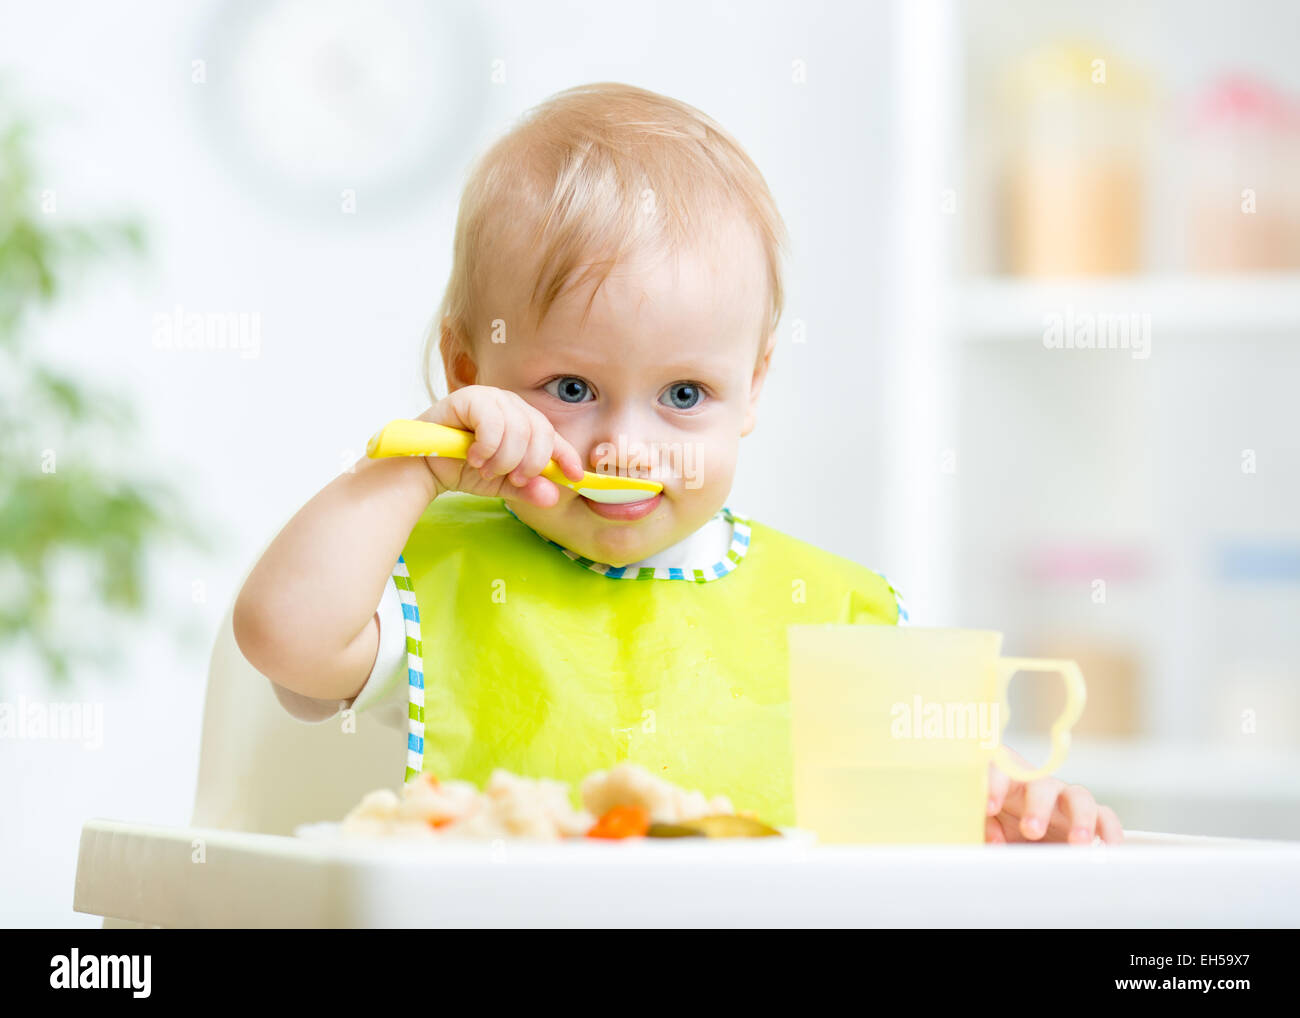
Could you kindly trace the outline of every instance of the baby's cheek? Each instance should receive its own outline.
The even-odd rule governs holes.
[[[734,475],[736,463],[735,450],[721,443],[700,442],[694,451],[694,455],[685,460],[683,487],[688,493],[724,496],[729,489]]]

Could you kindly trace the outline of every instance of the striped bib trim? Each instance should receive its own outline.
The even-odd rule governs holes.
[[[424,674],[419,611],[408,569],[403,557],[400,555],[392,573],[403,611],[408,668],[408,736],[407,759],[404,782],[410,781],[422,773],[425,729]]]
[[[679,580],[702,583],[718,579],[731,573],[744,558],[749,547],[751,532],[750,521],[724,506],[712,519],[722,516],[733,525],[731,544],[725,558],[705,568],[655,567],[616,567],[586,558],[529,528],[537,536],[562,552],[570,559],[590,570],[612,579],[644,580],[653,579]],[[524,526],[528,526],[503,501],[502,506]]]

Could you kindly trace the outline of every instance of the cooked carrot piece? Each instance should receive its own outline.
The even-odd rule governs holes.
[[[594,838],[617,839],[645,836],[650,824],[649,812],[643,807],[634,805],[621,805],[610,808],[589,830],[586,836]]]

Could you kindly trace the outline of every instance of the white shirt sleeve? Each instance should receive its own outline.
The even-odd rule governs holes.
[[[292,717],[307,723],[320,723],[328,720],[344,709],[366,710],[383,723],[391,727],[405,729],[407,721],[407,661],[404,617],[394,580],[389,576],[376,613],[379,625],[379,645],[374,665],[364,684],[354,698],[336,700],[310,697],[288,689],[268,679],[279,702]]]

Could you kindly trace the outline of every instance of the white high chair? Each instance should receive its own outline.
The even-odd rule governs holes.
[[[289,835],[298,824],[339,819],[369,791],[383,787],[397,788],[402,782],[406,760],[405,734],[383,724],[365,710],[354,714],[355,732],[344,732],[341,715],[320,723],[307,723],[292,718],[278,702],[267,678],[246,662],[233,637],[233,596],[216,637],[209,666],[197,784],[190,826]],[[103,928],[144,928],[141,924],[105,918]]]

